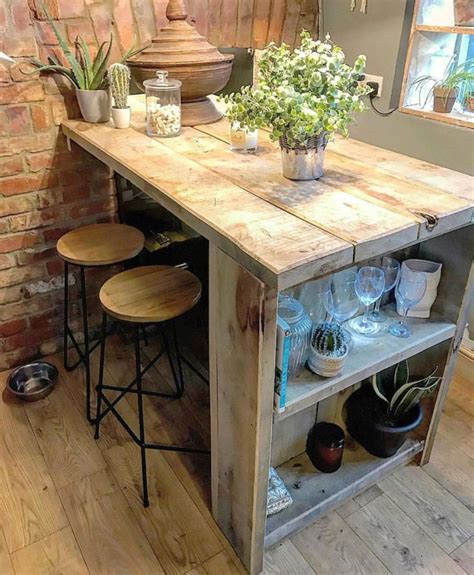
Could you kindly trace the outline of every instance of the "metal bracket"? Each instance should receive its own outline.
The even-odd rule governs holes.
[[[432,232],[434,228],[438,225],[439,221],[439,220],[438,216],[431,214],[415,211],[417,212],[412,212],[422,217],[426,220],[425,222],[425,226],[428,232]]]

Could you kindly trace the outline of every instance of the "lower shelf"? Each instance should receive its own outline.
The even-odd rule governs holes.
[[[340,469],[334,474],[323,474],[316,470],[305,453],[298,456],[279,466],[277,470],[288,488],[293,498],[293,504],[283,511],[267,519],[265,546],[270,547],[313,522],[319,517],[375,483],[398,467],[408,462],[423,449],[423,443],[409,438],[393,457],[386,459],[377,458],[369,454],[357,443],[349,438],[346,445],[343,463]]]

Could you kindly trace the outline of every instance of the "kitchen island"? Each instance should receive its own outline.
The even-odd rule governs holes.
[[[152,139],[145,134],[143,97],[132,97],[132,128],[118,131],[112,124],[89,124],[75,119],[63,123],[64,134],[209,240],[210,376],[212,453],[212,509],[214,517],[250,573],[260,572],[264,549],[313,521],[316,517],[379,480],[394,468],[416,457],[422,465],[428,461],[464,327],[468,301],[474,284],[472,260],[474,242],[472,177],[352,140],[338,140],[327,147],[324,178],[311,182],[293,182],[281,176],[280,151],[265,131],[260,131],[260,148],[254,156],[230,152],[227,121],[184,129],[178,138]],[[281,415],[273,411],[277,302],[278,292],[383,254],[401,254],[443,261],[443,275],[432,319],[417,326],[413,336],[401,342],[386,334],[376,353],[359,350],[340,376],[323,380],[308,371],[288,384],[288,407]],[[308,472],[303,440],[314,420],[316,404],[344,391],[365,378],[406,358],[417,357],[426,362],[432,352],[444,369],[443,383],[426,411],[419,437],[410,439],[395,456],[387,460],[372,458],[360,448],[352,450],[336,481]],[[275,465],[291,490],[295,504],[266,521],[266,500],[270,462]]]

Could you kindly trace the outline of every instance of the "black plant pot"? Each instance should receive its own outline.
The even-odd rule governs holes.
[[[346,424],[350,435],[360,443],[369,453],[382,458],[387,458],[393,456],[403,444],[409,432],[415,429],[422,422],[423,414],[420,404],[416,405],[396,426],[390,424],[384,416],[385,410],[385,405],[374,393],[370,387],[363,387],[351,395],[346,404]]]

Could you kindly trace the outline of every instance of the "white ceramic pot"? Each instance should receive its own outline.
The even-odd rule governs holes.
[[[426,277],[426,289],[425,294],[419,303],[409,309],[407,316],[419,318],[429,318],[432,305],[436,299],[438,286],[441,277],[442,267],[441,263],[418,259],[410,259],[402,262],[401,271],[401,278],[422,275]],[[397,313],[402,316],[402,310],[397,301]]]
[[[112,107],[112,117],[115,127],[121,129],[125,129],[130,127],[131,117],[131,107],[124,108],[120,108]]]
[[[105,90],[82,90],[76,89],[76,94],[80,110],[83,118],[86,122],[93,123],[99,123],[108,122],[110,118],[111,101],[109,91]]]
[[[339,374],[342,370],[348,355],[348,347],[346,347],[346,352],[341,357],[335,357],[326,355],[319,353],[311,344],[309,355],[307,362],[308,367],[315,373],[324,377],[333,377]]]

